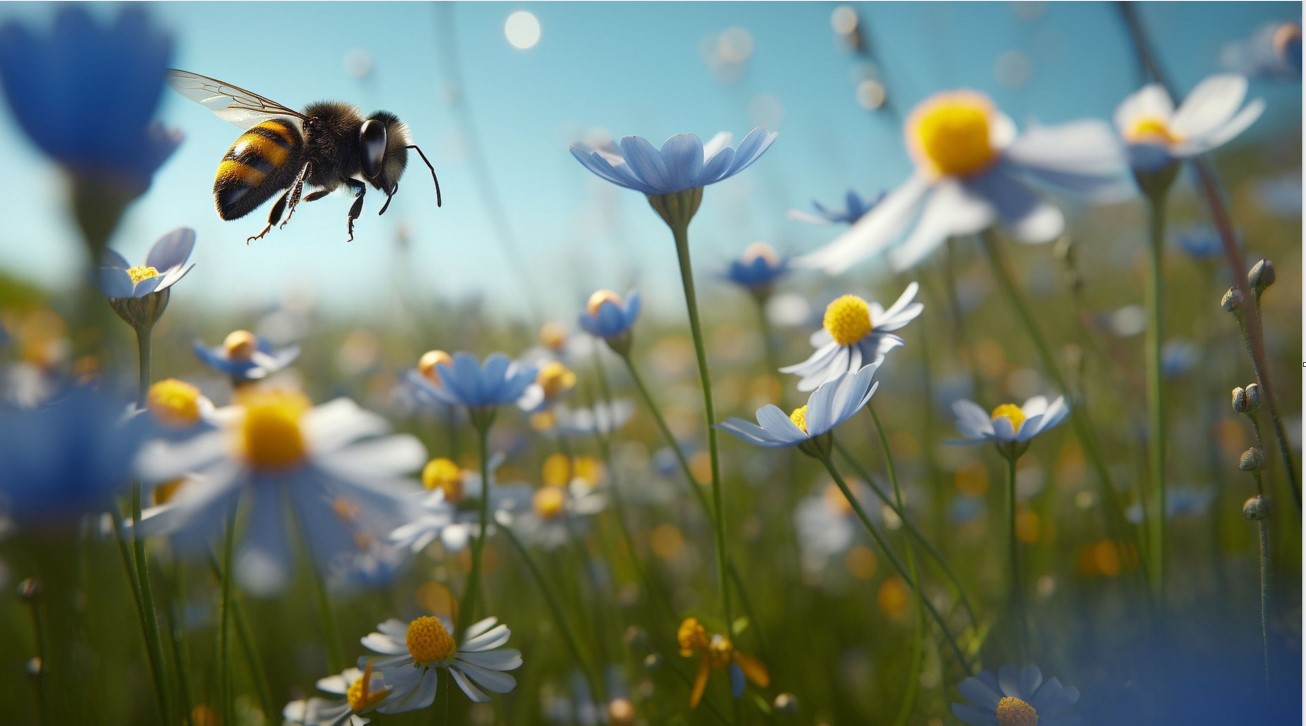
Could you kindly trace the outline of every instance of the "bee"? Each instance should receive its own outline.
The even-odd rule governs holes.
[[[270,211],[265,228],[246,242],[262,238],[279,222],[282,229],[289,221],[300,201],[313,202],[346,184],[356,197],[348,213],[349,242],[354,239],[354,222],[360,215],[368,182],[388,197],[377,215],[384,214],[398,188],[398,182],[406,166],[408,149],[414,149],[430,169],[435,186],[437,206],[442,205],[439,183],[433,166],[418,146],[410,143],[407,128],[395,115],[380,110],[364,118],[359,109],[346,103],[326,101],[309,104],[302,113],[229,83],[195,73],[173,69],[168,72],[168,83],[179,93],[211,110],[219,118],[246,129],[225,153],[216,172],[213,191],[217,213],[222,220],[240,219],[281,191]],[[319,188],[303,196],[303,185]]]

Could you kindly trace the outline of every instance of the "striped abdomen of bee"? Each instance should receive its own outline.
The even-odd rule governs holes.
[[[280,190],[288,188],[295,180],[303,164],[304,137],[297,126],[288,119],[277,118],[264,121],[245,131],[233,144],[224,156],[217,170],[214,185],[214,197],[218,215],[225,220],[238,219],[259,206]]]

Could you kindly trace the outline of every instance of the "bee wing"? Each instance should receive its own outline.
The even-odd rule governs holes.
[[[182,70],[170,69],[166,79],[172,88],[184,96],[206,107],[221,119],[244,129],[269,118],[289,118],[302,127],[303,114],[255,93],[210,77]]]

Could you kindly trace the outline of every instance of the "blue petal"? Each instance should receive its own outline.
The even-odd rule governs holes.
[[[624,157],[632,172],[653,191],[645,191],[650,194],[659,194],[677,190],[670,188],[670,178],[659,151],[646,140],[637,136],[626,136],[620,142]]]
[[[729,172],[736,153],[732,147],[724,147],[707,160],[699,175],[702,185],[712,184],[726,177]]]
[[[110,267],[101,267],[98,272],[99,286],[102,292],[106,297],[114,299],[131,297],[134,285],[125,268],[114,266]]]
[[[779,448],[791,445],[787,442],[776,438],[769,432],[756,424],[737,418],[732,418],[718,425],[719,428],[753,445],[769,448]]]
[[[728,667],[731,682],[732,696],[737,699],[743,695],[745,688],[745,679],[741,668],[736,663],[731,662]]]
[[[626,321],[626,325],[629,329],[634,324],[641,310],[641,296],[637,290],[632,290],[627,294],[625,315]]]
[[[197,236],[193,229],[183,227],[174,230],[160,238],[152,247],[147,256],[146,265],[153,267],[161,273],[171,268],[183,265],[191,254]]]
[[[478,401],[481,405],[497,402],[501,391],[505,388],[506,374],[512,360],[503,353],[494,353],[487,357],[480,369],[477,383]]]
[[[725,178],[738,174],[751,165],[765,152],[778,136],[778,132],[771,132],[762,127],[758,127],[751,131],[739,145],[729,171]]]
[[[156,291],[163,279],[162,277],[156,276],[139,281],[135,285],[131,295],[133,297],[140,298]]]
[[[105,267],[121,268],[125,270],[131,267],[130,263],[119,253],[111,249],[104,249],[101,265]]]
[[[592,172],[604,179],[620,186],[649,194],[649,187],[633,175],[627,164],[614,165],[596,151],[590,151],[574,144],[570,149],[573,156]]]
[[[669,138],[662,147],[661,154],[669,179],[671,191],[678,191],[703,186],[700,178],[703,167],[703,146],[699,137],[693,134],[678,134]]]

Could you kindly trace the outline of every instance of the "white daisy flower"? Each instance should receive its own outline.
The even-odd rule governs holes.
[[[596,484],[578,476],[565,485],[545,485],[535,490],[528,510],[518,516],[500,515],[500,522],[506,526],[512,525],[513,530],[524,542],[553,550],[566,544],[571,537],[586,532],[589,525],[587,518],[602,511],[607,505],[606,497]]]
[[[854,295],[845,295],[836,299],[827,306],[823,319],[823,327],[812,335],[810,342],[817,350],[802,363],[781,368],[781,372],[803,376],[797,388],[804,392],[813,390],[822,384],[868,365],[880,365],[888,351],[905,344],[902,338],[889,332],[902,328],[922,313],[923,303],[913,301],[918,289],[917,283],[912,282],[896,302],[886,310],[878,304]]]
[[[447,669],[456,683],[473,702],[489,702],[489,698],[482,689],[497,693],[508,693],[516,686],[515,678],[505,672],[522,666],[520,651],[502,647],[510,637],[510,630],[491,616],[468,627],[463,644],[456,644],[450,632],[451,624],[440,616],[420,616],[407,624],[394,617],[378,625],[378,630],[360,640],[369,650],[387,657],[379,659],[374,664],[392,690],[390,696],[377,707],[378,712],[390,714],[416,710],[432,705],[436,695],[439,669]]]
[[[1099,201],[1123,199],[1133,194],[1125,152],[1109,125],[1092,119],[1054,126],[1036,126],[1017,136],[1015,124],[981,93],[963,90],[939,93],[918,104],[904,125],[908,148],[917,166],[916,172],[828,245],[794,261],[797,266],[821,268],[834,275],[881,253],[903,239],[889,254],[889,263],[898,270],[914,265],[950,236],[977,234],[996,224],[1020,242],[1037,243],[1053,241],[1065,229],[1062,211],[1030,188],[1029,183]]]
[[[1019,406],[1009,403],[999,405],[987,414],[980,406],[968,400],[957,400],[953,405],[958,431],[966,438],[962,441],[951,442],[961,444],[981,444],[990,441],[1000,446],[1012,446],[1026,443],[1036,435],[1061,423],[1070,413],[1063,396],[1049,403],[1047,397],[1035,396]]]
[[[362,715],[370,712],[389,696],[392,689],[385,684],[382,674],[372,672],[372,664],[368,660],[363,671],[352,667],[341,674],[321,679],[317,683],[318,690],[345,698],[338,700],[315,697],[291,702],[283,708],[283,718],[288,722],[310,726],[363,726],[371,721]]]
[[[1230,141],[1245,130],[1260,117],[1266,105],[1259,98],[1243,106],[1247,90],[1247,80],[1240,75],[1222,74],[1209,77],[1197,85],[1177,109],[1161,84],[1150,84],[1127,97],[1115,111],[1115,124],[1128,145],[1131,164],[1137,171],[1155,171],[1174,161],[1208,152]]]
[[[479,529],[479,503],[483,490],[480,472],[461,469],[449,458],[436,458],[427,463],[422,472],[422,483],[431,493],[419,497],[410,511],[410,519],[391,531],[389,538],[395,545],[418,553],[438,539],[446,552],[457,553],[466,548],[471,538]],[[504,461],[503,454],[494,454],[489,461],[491,480],[488,505],[491,518],[499,512],[525,511],[529,507],[532,494],[531,486],[523,482],[503,484],[496,481],[495,472]]]

